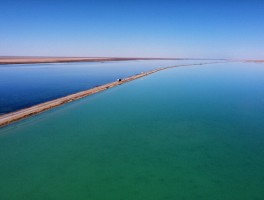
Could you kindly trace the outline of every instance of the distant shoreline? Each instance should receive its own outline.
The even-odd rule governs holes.
[[[59,63],[78,62],[96,62],[113,61],[117,61],[136,60],[132,58],[89,58],[77,57],[79,58],[73,57],[0,57],[0,65],[7,64],[29,64],[48,63]]]
[[[62,63],[81,62],[97,62],[116,61],[122,61],[141,60],[225,60],[223,59],[205,59],[185,58],[135,58],[107,57],[25,57],[13,56],[15,57],[9,56],[0,56],[0,65],[11,64],[28,64],[47,63]]]
[[[247,60],[244,62],[249,62],[260,63],[264,63],[264,60]]]
[[[180,65],[161,68],[160,68],[146,72],[145,72],[132,76],[109,83],[96,87],[80,92],[63,97],[53,100],[46,102],[27,108],[17,111],[6,114],[0,116],[0,128],[4,126],[6,126],[15,122],[43,112],[75,100],[77,100],[91,95],[108,89],[117,86],[149,75],[160,71],[178,67],[191,66],[200,65],[211,64],[215,64],[220,62],[209,62],[211,63],[206,62],[208,63],[190,64]]]

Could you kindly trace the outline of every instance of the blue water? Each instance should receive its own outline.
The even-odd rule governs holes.
[[[96,63],[70,63],[48,64],[34,64],[12,65],[0,65],[0,115],[50,100],[65,96],[76,92],[81,91],[100,85],[114,81],[118,78],[122,78],[134,75],[143,71],[148,71],[156,68],[181,64],[205,62],[204,61],[164,60],[154,60],[150,61],[127,61]]]
[[[133,200],[264,200],[264,64],[229,64],[212,65],[176,68],[162,71],[65,105],[7,127],[0,129],[0,200]]]

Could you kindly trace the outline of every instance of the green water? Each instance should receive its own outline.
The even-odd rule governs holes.
[[[0,130],[0,200],[80,200],[84,199],[93,200],[199,200],[264,200],[264,65],[258,64],[218,64],[213,65],[194,67],[186,67],[167,70],[152,75],[69,104]]]

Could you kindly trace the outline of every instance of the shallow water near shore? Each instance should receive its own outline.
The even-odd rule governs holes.
[[[134,61],[102,62],[88,62],[66,63],[33,64],[4,65],[0,65],[0,115],[35,105],[41,103],[95,87],[96,86],[112,82],[119,78],[124,78],[143,72],[149,71],[157,68],[182,64],[206,62],[207,61],[183,60],[138,60]]]
[[[63,106],[5,128],[0,129],[0,199],[25,200],[37,199],[50,200],[66,199],[113,200],[135,199],[154,200],[178,199],[195,200],[200,199],[229,200],[260,200],[264,198],[264,64],[234,64],[228,63],[201,66],[183,67],[163,71]]]

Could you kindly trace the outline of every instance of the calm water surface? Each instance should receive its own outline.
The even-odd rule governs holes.
[[[206,61],[176,60],[151,60],[149,61],[133,61],[103,62],[91,63],[92,62],[84,63],[67,63],[45,64],[34,64],[12,65],[0,65],[0,115],[6,113],[14,111],[61,97],[107,83],[112,82],[119,78],[122,78],[134,75],[143,71],[147,71],[161,67],[183,64],[204,62]]]
[[[95,95],[66,105],[0,130],[0,199],[7,200],[65,200],[69,199],[82,200],[86,199],[93,200],[164,200],[168,199],[191,200],[205,199],[224,200],[264,200],[264,64],[218,64],[217,65],[177,68],[163,71]]]

